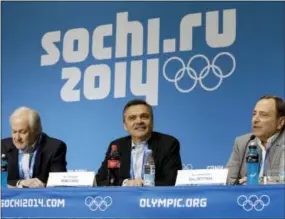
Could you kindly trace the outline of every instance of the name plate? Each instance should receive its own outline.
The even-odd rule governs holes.
[[[194,169],[190,170],[179,170],[177,176],[176,182],[176,186],[198,185],[225,185],[226,183],[228,173],[228,169]]]
[[[58,186],[67,187],[91,187],[96,186],[96,183],[95,172],[85,172],[87,171],[82,172],[76,171],[78,172],[53,172],[49,173],[49,179],[48,177],[47,187],[60,187]]]

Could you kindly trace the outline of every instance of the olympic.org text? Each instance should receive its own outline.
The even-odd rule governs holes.
[[[4,199],[2,200],[1,201],[1,208],[20,208],[18,207],[26,208],[30,207],[31,208],[64,208],[65,206],[65,199]]]
[[[188,199],[180,198],[163,198],[165,199],[159,198],[141,198],[139,204],[141,208],[202,208],[207,207],[207,198],[186,198]]]

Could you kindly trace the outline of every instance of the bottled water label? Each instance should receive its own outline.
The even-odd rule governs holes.
[[[154,186],[154,175],[152,174],[144,174],[144,186]]]
[[[147,150],[147,155],[146,164],[144,166],[144,186],[155,186],[155,169],[154,160],[152,156],[152,152],[151,150]]]
[[[154,176],[155,172],[155,168],[154,165],[146,165],[144,168],[144,174],[153,174]]]
[[[155,184],[155,166],[153,165],[146,165],[144,171],[144,186],[154,186]]]
[[[7,188],[7,172],[6,171],[2,171],[1,174],[1,187],[3,188]]]

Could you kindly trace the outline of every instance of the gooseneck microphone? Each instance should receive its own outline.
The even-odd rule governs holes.
[[[239,169],[237,177],[234,183],[234,185],[239,185],[239,180],[241,171],[244,161],[246,155],[249,142],[255,139],[256,136],[255,135],[251,135],[249,139],[246,144],[246,145],[242,159]]]

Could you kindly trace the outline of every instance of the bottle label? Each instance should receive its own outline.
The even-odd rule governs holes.
[[[120,161],[118,160],[108,160],[108,168],[111,169],[120,168]]]
[[[248,177],[251,178],[255,178],[257,175],[256,171],[255,173],[250,173]]]
[[[7,171],[8,165],[7,160],[1,160],[1,171]]]
[[[249,163],[258,163],[259,162],[259,158],[258,155],[248,155],[246,161]]]
[[[154,181],[155,183],[154,179],[154,175],[152,174],[144,174],[144,186],[153,186],[155,185]]]
[[[252,162],[248,162],[247,169],[247,184],[259,184],[259,163],[255,162],[256,163]]]
[[[144,173],[147,174],[151,174],[155,175],[155,166],[153,165],[145,165],[144,168]]]
[[[144,170],[144,186],[154,186],[155,184],[155,166],[153,165],[145,165]]]

